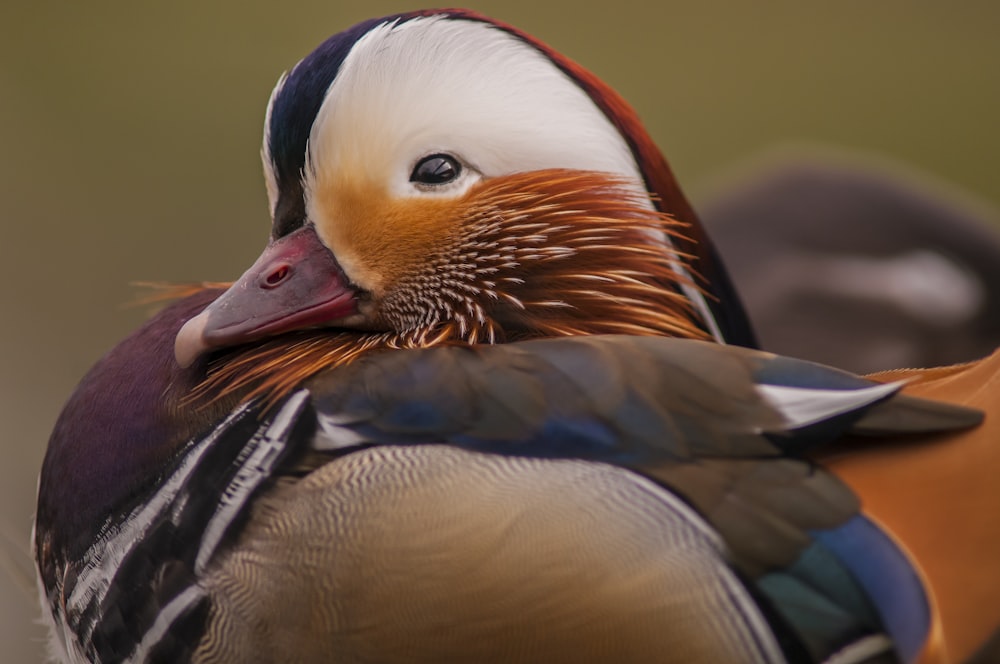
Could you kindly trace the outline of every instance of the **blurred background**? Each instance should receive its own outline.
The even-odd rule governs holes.
[[[330,34],[365,18],[416,8],[412,2],[218,1],[57,3],[43,0],[31,3],[3,3],[0,12],[0,407],[5,425],[0,470],[0,551],[15,566],[12,575],[0,571],[0,661],[41,662],[43,632],[34,622],[36,605],[15,579],[30,575],[27,550],[37,472],[49,432],[62,404],[87,368],[146,315],[144,308],[124,306],[140,293],[129,284],[138,280],[231,280],[250,264],[266,241],[268,221],[258,155],[265,104],[276,78]],[[468,2],[469,6],[527,30],[608,80],[635,106],[697,205],[744,160],[773,145],[805,141],[873,152],[911,165],[993,206],[1000,205],[1000,130],[1000,4],[983,0],[954,3],[907,0],[826,3],[776,2],[546,2]]]

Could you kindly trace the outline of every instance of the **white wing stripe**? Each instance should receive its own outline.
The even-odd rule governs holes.
[[[904,383],[900,381],[853,390],[839,390],[793,387],[761,384],[756,386],[757,393],[784,417],[787,429],[798,429],[852,411],[885,398],[899,391]]]
[[[237,474],[231,481],[220,499],[218,508],[206,526],[195,562],[195,570],[198,575],[203,572],[229,526],[242,510],[254,490],[271,475],[275,461],[279,458],[279,453],[288,445],[288,434],[308,400],[309,394],[308,390],[300,390],[291,396],[274,417],[273,421],[263,433],[255,435],[246,445],[247,453]]]

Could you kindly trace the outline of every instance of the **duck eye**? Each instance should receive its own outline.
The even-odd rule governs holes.
[[[428,185],[441,185],[455,180],[461,172],[461,164],[453,157],[446,154],[434,154],[421,159],[415,166],[410,177],[411,182]]]

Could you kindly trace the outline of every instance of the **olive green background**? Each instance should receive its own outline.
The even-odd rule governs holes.
[[[89,365],[143,318],[145,310],[122,306],[136,296],[131,280],[229,280],[249,265],[266,240],[268,222],[258,154],[264,106],[275,79],[325,37],[361,19],[416,7],[402,2],[112,2],[43,2],[5,3],[0,10],[0,406],[3,428],[0,474],[0,551],[12,557],[18,574],[28,575],[27,548],[36,478],[49,430],[64,400]],[[1000,4],[993,2],[848,1],[842,2],[551,2],[472,2],[472,7],[532,32],[606,79],[634,104],[696,201],[722,171],[762,148],[789,141],[814,141],[875,151],[900,159],[999,205],[1000,139]],[[39,662],[43,632],[31,622],[38,610],[10,577],[0,571],[0,662]]]

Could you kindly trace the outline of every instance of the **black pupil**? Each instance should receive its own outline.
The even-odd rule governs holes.
[[[460,172],[460,167],[455,159],[447,155],[439,155],[427,156],[416,165],[411,176],[411,181],[426,184],[442,184],[454,180]]]

